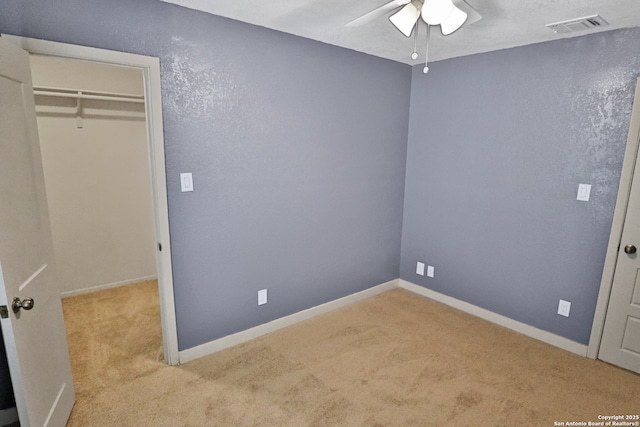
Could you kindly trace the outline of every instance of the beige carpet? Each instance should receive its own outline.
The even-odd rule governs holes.
[[[176,368],[162,363],[156,282],[146,283],[65,299],[63,303],[78,398],[68,426],[526,426],[553,426],[555,422],[598,421],[598,415],[637,414],[640,410],[640,376],[604,363],[583,358],[510,331],[403,290],[395,290]]]

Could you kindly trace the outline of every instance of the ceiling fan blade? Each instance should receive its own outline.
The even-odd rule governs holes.
[[[403,6],[409,4],[412,0],[393,0],[356,19],[346,24],[346,26],[350,27],[363,25],[373,20],[398,7]]]
[[[453,10],[450,16],[444,21],[440,24],[442,35],[448,35],[454,32],[460,28],[464,24],[468,17],[467,13],[463,11],[454,5]]]
[[[467,18],[465,22],[466,25],[469,25],[482,19],[482,15],[480,14],[474,9],[464,0],[453,0],[454,6],[458,8],[467,14]]]
[[[412,31],[414,27],[420,16],[420,12],[416,6],[412,3],[408,3],[410,4],[405,5],[402,9],[390,17],[389,19],[395,27],[407,37],[410,37]]]

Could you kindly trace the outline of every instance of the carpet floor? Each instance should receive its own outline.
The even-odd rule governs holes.
[[[640,414],[640,376],[607,364],[577,356],[401,289],[394,290],[175,368],[162,363],[161,335],[156,281],[143,283],[64,299],[63,304],[77,398],[68,426],[509,426],[555,426],[572,422],[598,422],[600,416]]]

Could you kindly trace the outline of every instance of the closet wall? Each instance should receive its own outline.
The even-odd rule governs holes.
[[[36,95],[36,110],[56,261],[63,296],[155,278],[156,272],[151,187],[143,96],[143,77],[140,70],[95,63],[34,55],[31,59],[33,81],[36,92],[45,88],[64,88],[89,93],[104,92],[141,97],[138,103],[107,100],[81,99],[79,109],[76,98]]]

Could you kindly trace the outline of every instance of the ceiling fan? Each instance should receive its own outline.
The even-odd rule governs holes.
[[[470,25],[483,17],[463,0],[393,0],[346,24],[350,27],[364,25],[384,15],[389,12],[401,7],[399,11],[389,17],[390,22],[403,34],[409,38],[413,31],[415,36],[412,58],[417,59],[418,55],[416,51],[418,28],[420,16],[427,25],[427,57],[430,30],[430,26],[439,25],[443,35],[448,35],[458,30],[464,24]],[[425,73],[429,70],[425,62]]]

